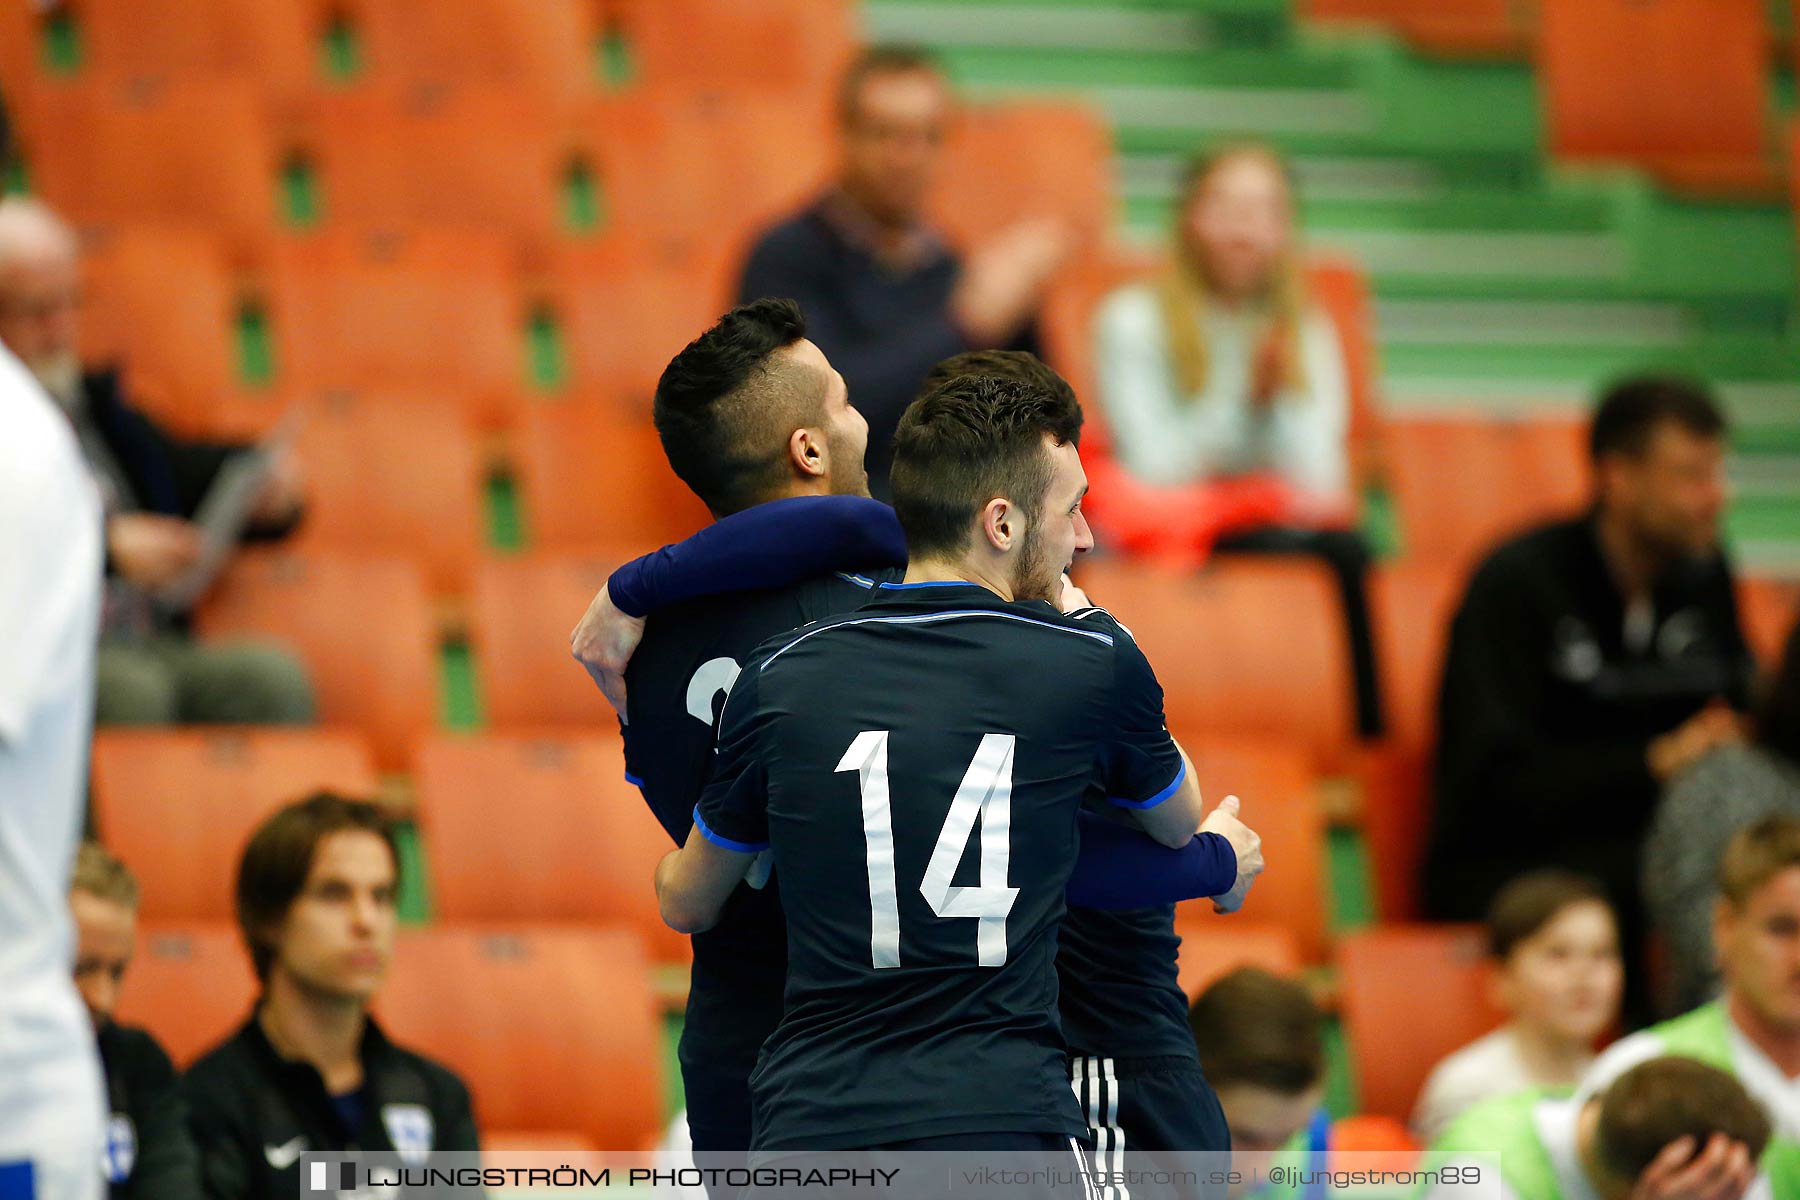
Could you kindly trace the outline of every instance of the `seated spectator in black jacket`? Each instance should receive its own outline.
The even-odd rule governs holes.
[[[107,519],[107,592],[97,672],[97,719],[103,723],[239,722],[282,723],[311,721],[314,705],[310,683],[296,658],[279,647],[260,644],[202,644],[190,637],[185,613],[167,611],[152,598],[156,589],[179,578],[201,553],[201,534],[192,517],[226,462],[246,447],[184,440],[166,431],[131,404],[115,372],[84,370],[77,352],[80,273],[76,237],[53,213],[36,201],[15,197],[0,203],[0,340],[22,360],[69,416],[103,497]],[[252,516],[250,537],[279,538],[296,526],[302,507],[293,463],[278,462]]]
[[[799,213],[762,234],[749,254],[739,287],[739,304],[766,297],[794,298],[805,315],[810,336],[844,376],[853,403],[871,425],[866,466],[873,495],[886,500],[893,430],[932,365],[952,355],[978,347],[1038,350],[1032,320],[1048,278],[1073,249],[1073,232],[1057,219],[1026,219],[972,250],[965,262],[928,223],[923,208],[940,160],[953,103],[948,84],[932,60],[920,51],[892,46],[869,49],[851,66],[841,87],[842,168],[834,188]]]
[[[71,882],[70,902],[77,939],[75,982],[94,1024],[107,1089],[109,1112],[103,1166],[112,1200],[173,1200],[200,1195],[196,1154],[188,1132],[185,1109],[171,1060],[148,1031],[118,1024],[112,1017],[118,994],[135,949],[138,888],[127,867],[102,847],[92,842],[81,845]]]
[[[239,1031],[193,1064],[183,1080],[208,1200],[287,1200],[300,1194],[300,1155],[360,1149],[409,1166],[428,1166],[434,1153],[480,1149],[468,1090],[451,1071],[390,1041],[368,1013],[394,947],[399,860],[392,828],[375,806],[323,792],[281,808],[256,830],[245,849],[236,881],[237,918],[263,991],[255,1010]]]
[[[1537,867],[1556,866],[1590,875],[1604,884],[1617,910],[1627,968],[1627,1018],[1647,1015],[1640,960],[1643,925],[1637,882],[1639,855],[1661,784],[1718,745],[1738,741],[1755,667],[1739,628],[1731,568],[1719,546],[1719,524],[1725,501],[1723,418],[1712,398],[1696,383],[1647,376],[1622,383],[1607,392],[1593,419],[1590,439],[1596,495],[1589,513],[1522,533],[1493,550],[1476,570],[1453,622],[1441,688],[1433,824],[1424,883],[1428,914],[1442,919],[1475,920],[1504,881]]]

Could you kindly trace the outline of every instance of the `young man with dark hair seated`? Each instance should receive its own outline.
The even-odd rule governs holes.
[[[267,819],[252,836],[241,859],[236,886],[237,918],[263,992],[255,1010],[238,1032],[194,1064],[184,1081],[206,1194],[210,1199],[290,1198],[299,1194],[302,1153],[361,1151],[397,1156],[401,1165],[424,1165],[434,1153],[480,1149],[468,1091],[448,1068],[393,1044],[367,1011],[391,959],[395,938],[399,859],[391,824],[373,804],[321,792],[288,805]]]

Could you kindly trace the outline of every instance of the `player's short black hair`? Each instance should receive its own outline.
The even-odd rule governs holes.
[[[957,377],[976,374],[991,375],[1033,385],[1052,393],[1066,403],[1078,406],[1073,389],[1063,377],[1034,354],[1025,351],[984,349],[961,352],[940,361],[931,368],[917,393],[922,396],[936,390]]]
[[[824,379],[789,368],[776,354],[806,337],[806,323],[799,307],[793,300],[769,298],[736,307],[674,357],[660,377],[654,397],[654,423],[672,469],[718,518],[773,497],[783,482],[788,436],[794,429],[818,421],[824,400]]]
[[[267,818],[252,834],[240,859],[235,890],[237,920],[259,981],[266,983],[279,951],[274,934],[305,887],[319,845],[329,834],[364,831],[380,837],[394,862],[396,887],[401,874],[401,860],[393,824],[376,804],[322,790],[288,804]]]
[[[1670,421],[1698,437],[1715,438],[1723,436],[1727,424],[1718,404],[1706,387],[1698,381],[1672,375],[1639,375],[1616,382],[1605,391],[1595,411],[1590,428],[1590,456],[1595,461],[1616,453],[1636,457],[1644,452],[1657,427]]]
[[[1051,464],[1042,442],[1047,434],[1057,443],[1078,445],[1083,416],[1073,393],[996,375],[970,374],[953,377],[913,402],[901,418],[895,436],[890,483],[894,507],[913,557],[959,553],[967,547],[970,528],[983,506],[1002,495],[1020,506],[1031,521],[1037,518],[1051,479]]]
[[[839,84],[838,97],[838,117],[843,126],[852,125],[857,114],[862,87],[869,78],[877,75],[927,73],[942,76],[942,70],[936,58],[925,48],[913,44],[887,43],[870,46],[857,55],[847,68]]]

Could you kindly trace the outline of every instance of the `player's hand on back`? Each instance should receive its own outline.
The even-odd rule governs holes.
[[[1213,898],[1215,911],[1222,913],[1235,912],[1242,904],[1256,876],[1265,869],[1260,835],[1242,821],[1239,815],[1241,803],[1237,796],[1228,796],[1201,821],[1200,833],[1212,832],[1224,837],[1234,850],[1237,862],[1237,878],[1231,890]]]
[[[571,654],[584,667],[623,721],[627,719],[625,672],[631,658],[644,634],[645,620],[625,614],[613,605],[608,588],[604,586],[594,598],[570,637]]]
[[[1062,586],[1058,601],[1058,608],[1065,615],[1093,606],[1086,593],[1072,581],[1066,571],[1062,576]]]

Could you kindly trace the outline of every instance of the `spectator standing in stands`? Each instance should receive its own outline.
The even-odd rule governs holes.
[[[792,298],[800,304],[812,339],[845,377],[852,402],[870,423],[867,467],[872,494],[887,500],[892,437],[902,412],[935,362],[967,349],[1005,347],[1036,351],[1033,317],[1049,277],[1073,249],[1073,232],[1054,219],[1024,220],[961,257],[928,223],[923,210],[952,117],[951,89],[934,62],[920,50],[888,46],[869,49],[849,68],[839,93],[842,163],[838,181],[826,195],[760,236],[750,252],[739,286],[739,303],[770,297]]]
[[[184,440],[162,428],[130,403],[116,372],[84,370],[77,351],[80,286],[78,244],[72,231],[43,204],[17,196],[0,203],[0,339],[33,373],[71,422],[105,505],[106,591],[96,702],[100,723],[248,722],[310,722],[315,703],[301,664],[282,648],[258,644],[200,644],[190,637],[185,614],[165,611],[151,598],[155,590],[179,578],[199,557],[203,538],[192,518],[227,461],[246,447]],[[302,513],[297,476],[290,461],[280,460],[253,513],[250,537],[279,538],[293,529]]]
[[[1604,890],[1594,881],[1563,871],[1548,870],[1531,873],[1509,883],[1496,897],[1487,921],[1490,952],[1496,967],[1496,988],[1501,1004],[1511,1016],[1506,1024],[1442,1060],[1426,1081],[1413,1116],[1413,1131],[1423,1144],[1432,1142],[1460,1115],[1482,1101],[1525,1090],[1572,1091],[1595,1060],[1594,1044],[1617,1019],[1623,977],[1616,924]]]
[[[187,1129],[186,1112],[171,1059],[148,1031],[118,1024],[112,1017],[119,991],[135,950],[138,886],[126,866],[97,843],[87,842],[79,850],[69,898],[78,940],[74,978],[93,1023],[104,1069],[110,1110],[103,1165],[112,1200],[159,1200],[200,1196],[197,1157]]]
[[[101,503],[66,421],[14,353],[0,345],[0,1194],[33,1196],[38,1200],[94,1200],[99,1194],[104,1099],[93,1034],[70,976],[72,937],[66,890],[79,838],[93,706],[94,656],[100,615],[102,562]],[[0,108],[0,174],[10,157],[9,125]]]
[[[1774,1137],[1762,1164],[1781,1197],[1800,1195],[1800,818],[1776,816],[1763,819],[1733,835],[1719,866],[1719,899],[1713,908],[1714,936],[1725,986],[1719,999],[1617,1042],[1602,1054],[1577,1093],[1590,1096],[1635,1064],[1655,1055],[1677,1054],[1695,1058],[1735,1075],[1768,1111],[1774,1122]]]
[[[286,1200],[300,1193],[300,1155],[350,1150],[396,1152],[407,1165],[425,1164],[435,1152],[477,1151],[478,1137],[467,1088],[449,1069],[391,1042],[367,1011],[391,958],[395,935],[399,859],[392,828],[374,805],[321,792],[277,811],[253,833],[240,863],[236,886],[237,918],[262,989],[255,1011],[237,1032],[194,1064],[184,1079],[205,1193],[216,1200]]]
[[[1755,715],[1753,739],[1747,744],[1719,747],[1676,777],[1665,790],[1651,826],[1644,857],[1644,895],[1652,923],[1663,938],[1669,975],[1667,1012],[1681,1012],[1703,1003],[1715,994],[1719,980],[1711,928],[1718,891],[1717,865],[1733,832],[1772,814],[1800,819],[1800,627],[1798,623],[1789,635],[1780,666]]]
[[[1739,628],[1731,568],[1719,546],[1719,522],[1725,502],[1723,417],[1706,390],[1677,378],[1642,377],[1609,389],[1591,421],[1594,503],[1587,513],[1527,531],[1494,549],[1476,569],[1452,623],[1441,686],[1433,820],[1423,886],[1429,916],[1451,920],[1476,918],[1504,882],[1532,868],[1555,865],[1591,875],[1606,885],[1618,915],[1627,971],[1626,1018],[1639,1020],[1649,1007],[1641,968],[1643,921],[1638,889],[1640,855],[1659,786],[1716,747],[1742,739],[1738,708],[1746,702],[1755,668]]]
[[[1322,1016],[1302,985],[1256,968],[1242,967],[1213,982],[1190,1008],[1190,1020],[1203,1073],[1216,1092],[1230,1131],[1231,1169],[1247,1181],[1230,1189],[1231,1200],[1251,1194],[1249,1180],[1266,1174],[1277,1160],[1307,1169],[1324,1169],[1329,1146],[1330,1118],[1323,1106],[1325,1069]]]
[[[1472,1166],[1485,1171],[1497,1165],[1468,1158],[1470,1152],[1497,1153],[1502,1195],[1511,1200],[1734,1200],[1745,1197],[1769,1200],[1791,1194],[1773,1190],[1752,1165],[1770,1140],[1770,1118],[1737,1079],[1714,1067],[1679,1056],[1647,1060],[1621,1076],[1600,1095],[1571,1099],[1548,1098],[1530,1091],[1488,1101],[1462,1116],[1433,1147],[1422,1169],[1427,1172]],[[1467,1182],[1443,1181],[1423,1192],[1424,1200],[1453,1200],[1476,1192]],[[1483,1187],[1493,1187],[1484,1172]]]
[[[1239,145],[1198,159],[1190,166],[1181,190],[1172,261],[1157,278],[1123,287],[1102,301],[1095,324],[1097,385],[1115,456],[1131,487],[1096,487],[1096,522],[1132,549],[1201,559],[1209,552],[1312,554],[1331,567],[1338,582],[1352,651],[1359,729],[1366,737],[1380,734],[1382,721],[1365,580],[1371,554],[1353,525],[1356,509],[1348,445],[1351,404],[1341,340],[1332,319],[1310,300],[1294,222],[1294,198],[1289,169],[1275,151],[1259,145]]]

